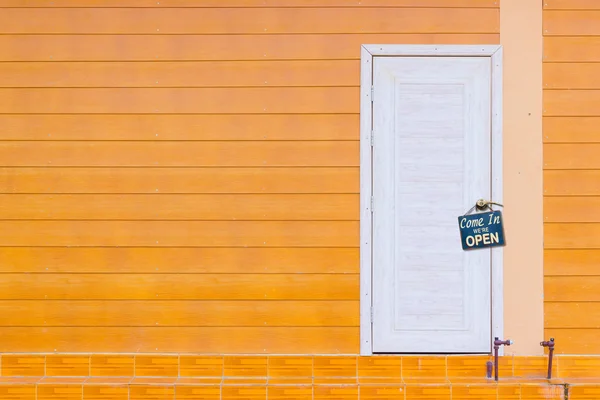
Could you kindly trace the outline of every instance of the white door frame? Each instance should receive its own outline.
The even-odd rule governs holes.
[[[360,131],[360,337],[360,355],[372,355],[372,215],[371,210],[372,188],[372,106],[373,56],[414,56],[490,57],[492,64],[491,78],[492,80],[491,119],[492,171],[492,200],[503,204],[502,163],[502,45],[363,45],[361,49]],[[492,336],[490,344],[494,337],[503,338],[503,247],[494,247],[492,251]],[[499,354],[503,354],[502,346]]]

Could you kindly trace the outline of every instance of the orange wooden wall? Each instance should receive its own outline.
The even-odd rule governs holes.
[[[0,0],[0,217],[3,223],[0,232],[0,351],[275,353],[357,353],[359,349],[359,60],[361,43],[429,44],[499,44],[498,0],[61,0]],[[596,148],[571,146],[561,150],[591,152]],[[576,225],[577,229],[596,229],[595,225]]]
[[[558,350],[565,353],[600,354],[600,343],[597,339],[600,332],[600,53],[600,2],[592,0],[544,0],[544,50],[543,77],[544,93],[543,112],[544,160],[545,278],[545,319],[546,337],[555,336]]]

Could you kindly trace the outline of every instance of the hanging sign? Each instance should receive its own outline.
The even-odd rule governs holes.
[[[505,242],[502,218],[502,213],[499,211],[492,211],[459,216],[458,220],[463,250],[468,250],[504,246]]]

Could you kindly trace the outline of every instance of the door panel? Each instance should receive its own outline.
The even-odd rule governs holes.
[[[456,218],[474,205],[477,199],[491,197],[491,62],[489,57],[373,57],[373,127],[374,133],[373,168],[373,351],[418,353],[489,352],[491,339],[491,250],[462,251]]]

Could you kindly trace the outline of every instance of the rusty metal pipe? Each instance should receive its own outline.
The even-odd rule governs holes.
[[[514,341],[510,340],[501,340],[500,341],[498,337],[495,337],[494,344],[494,354],[495,362],[494,360],[495,368],[495,381],[498,381],[498,353],[499,347],[503,345],[508,346],[512,345]]]
[[[554,338],[550,338],[550,340],[548,341],[544,341],[540,342],[540,345],[544,347],[548,347],[549,351],[548,371],[547,375],[547,379],[551,380],[552,374],[552,368],[553,354],[555,342],[554,343]]]

